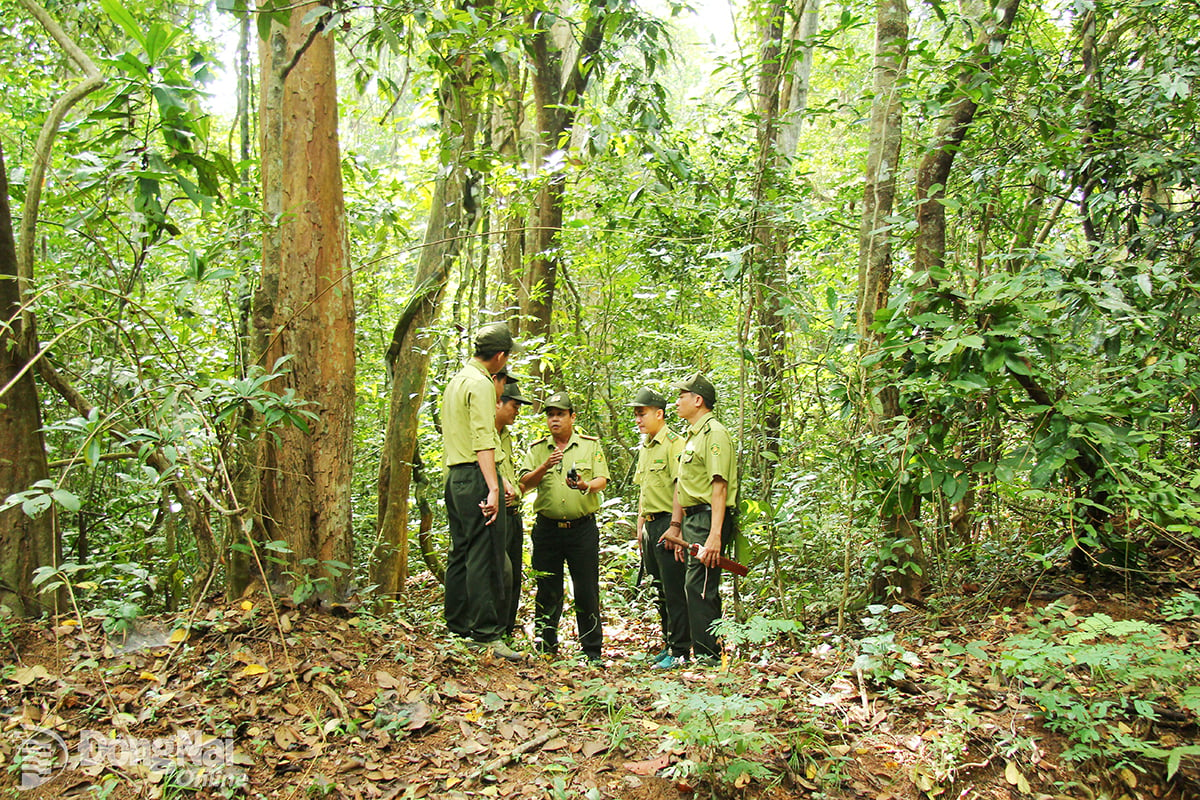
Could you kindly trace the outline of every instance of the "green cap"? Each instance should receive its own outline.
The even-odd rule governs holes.
[[[702,397],[710,409],[716,406],[716,390],[712,383],[700,372],[696,372],[683,381],[672,384],[673,388],[694,393]]]
[[[642,387],[636,394],[633,399],[628,405],[634,407],[652,407],[665,409],[667,405],[667,401],[662,395],[647,387]]]
[[[574,412],[573,404],[570,395],[566,392],[558,392],[551,395],[544,403],[544,408],[549,409],[554,408]]]
[[[475,338],[475,351],[490,352],[498,352],[503,351],[512,352],[514,348],[514,341],[506,323],[493,323],[480,328],[477,332]]]
[[[509,399],[514,400],[519,404],[532,404],[532,402],[526,398],[520,393],[518,380],[508,377],[507,382],[501,393],[501,400],[505,400]]]

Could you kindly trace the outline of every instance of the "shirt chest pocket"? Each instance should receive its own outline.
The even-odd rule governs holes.
[[[668,470],[668,462],[664,459],[658,459],[649,463],[646,469],[647,472],[657,477],[661,477],[662,474]]]
[[[680,455],[679,459],[681,464],[689,463],[693,460],[695,456],[695,452],[690,449],[685,449]]]

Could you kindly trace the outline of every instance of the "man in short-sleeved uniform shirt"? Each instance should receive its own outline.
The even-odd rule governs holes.
[[[673,386],[680,392],[675,408],[689,425],[681,455],[671,527],[680,528],[683,540],[702,546],[697,557],[688,556],[685,586],[694,654],[700,660],[719,660],[721,649],[710,627],[721,615],[720,579],[722,571],[716,564],[716,558],[734,537],[737,494],[737,459],[729,431],[712,413],[716,400],[716,389],[702,374],[698,373]]]
[[[652,667],[662,669],[678,666],[689,656],[692,645],[685,591],[685,565],[659,541],[668,526],[671,517],[679,457],[685,441],[665,423],[666,398],[649,388],[642,388],[628,405],[633,407],[638,428],[643,435],[633,481],[640,487],[636,536],[639,555],[644,570],[651,578],[664,639],[664,648],[653,661]]]
[[[531,535],[532,543],[531,568],[538,573],[535,600],[535,634],[544,653],[558,653],[558,626],[562,611],[564,591],[564,563],[571,576],[581,650],[590,662],[601,660],[602,640],[599,587],[599,533],[595,516],[600,504],[600,494],[607,485],[608,467],[598,439],[574,431],[575,412],[569,394],[560,391],[544,403],[550,435],[533,443],[528,449],[523,464],[521,483],[523,491],[538,490],[533,506],[536,516]]]
[[[442,419],[445,464],[447,471],[445,497],[450,533],[450,546],[445,579],[445,619],[450,631],[469,640],[472,645],[486,645],[503,657],[516,661],[522,657],[502,643],[508,589],[504,580],[506,532],[502,483],[495,463],[500,443],[495,423],[498,388],[492,376],[505,368],[514,343],[506,325],[500,324],[482,327],[475,337],[475,353],[449,382],[443,396]]]

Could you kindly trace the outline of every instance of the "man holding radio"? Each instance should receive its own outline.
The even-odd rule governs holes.
[[[535,638],[542,653],[558,653],[558,624],[562,614],[564,594],[564,563],[571,576],[581,651],[589,662],[600,663],[602,646],[599,585],[599,532],[595,516],[600,504],[600,494],[607,485],[609,475],[606,461],[597,437],[580,434],[574,430],[576,416],[569,393],[560,392],[551,396],[544,405],[549,435],[534,442],[525,455],[520,481],[522,492],[538,491],[532,507],[536,516],[531,534],[532,546],[531,567],[537,574],[535,600]]]

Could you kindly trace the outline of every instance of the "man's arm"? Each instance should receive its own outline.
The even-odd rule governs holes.
[[[659,541],[667,549],[674,552],[677,561],[682,562],[686,561],[686,553],[685,549],[671,542],[663,541],[671,534],[681,538],[681,533],[683,513],[680,501],[678,484],[676,484],[673,497],[671,520],[666,531]]]
[[[493,449],[476,451],[478,464],[488,487],[488,496],[479,504],[485,519],[485,524],[491,524],[497,517],[501,506],[500,501],[500,494],[496,468],[495,453]]]
[[[712,481],[710,531],[700,552],[697,557],[709,568],[716,568],[718,559],[721,553],[721,539],[727,502],[728,484],[724,478],[714,477]]]
[[[522,493],[527,493],[533,488],[539,486],[549,469],[555,465],[561,463],[563,455],[563,451],[554,446],[551,451],[549,457],[541,464],[536,468],[522,475],[519,481]]]

